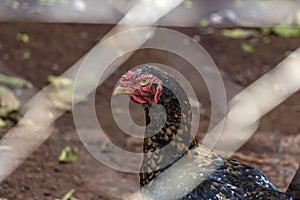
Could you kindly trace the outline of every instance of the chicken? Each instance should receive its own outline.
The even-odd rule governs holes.
[[[198,177],[203,176],[207,177],[197,187],[178,199],[256,199],[293,199],[292,194],[296,189],[293,188],[286,193],[280,191],[257,169],[253,167],[245,165],[233,159],[217,154],[198,143],[196,139],[191,132],[191,123],[192,117],[191,106],[186,94],[183,89],[175,79],[170,75],[156,67],[147,65],[142,65],[131,70],[122,76],[114,90],[114,95],[123,94],[129,95],[132,101],[143,106],[146,117],[146,127],[143,147],[144,157],[140,171],[140,186],[142,187],[148,184],[181,158],[186,154],[190,155],[191,159],[195,158],[202,153],[199,168],[195,169]],[[197,147],[197,151],[193,150]]]
[[[300,168],[299,168],[296,173],[288,188],[287,192],[291,194],[293,195],[291,196],[293,196],[295,200],[300,200]]]

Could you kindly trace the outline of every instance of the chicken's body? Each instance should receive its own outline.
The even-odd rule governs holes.
[[[133,94],[137,96],[130,96],[134,101],[143,104],[146,116],[146,129],[143,150],[145,154],[141,169],[140,178],[141,187],[146,185],[180,159],[197,159],[198,165],[193,169],[193,179],[198,180],[202,180],[199,185],[183,196],[178,197],[178,199],[209,199],[213,200],[226,199],[244,200],[245,199],[270,199],[275,200],[288,199],[292,199],[291,195],[280,192],[260,171],[252,167],[242,164],[236,160],[219,155],[199,144],[191,132],[191,125],[192,115],[190,103],[183,89],[174,78],[159,69],[148,66],[134,68],[129,76],[123,77],[124,84],[127,88],[127,81],[133,78],[144,76],[146,77],[150,74],[154,81],[149,90],[157,99],[149,98],[149,95],[144,95],[148,98],[143,98],[142,94],[146,91],[144,87],[139,92]],[[183,168],[182,175],[186,172]]]

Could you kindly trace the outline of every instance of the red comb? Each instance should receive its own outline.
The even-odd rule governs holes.
[[[131,80],[135,73],[131,71],[128,71],[126,74],[122,75],[121,80],[122,81],[127,81]]]

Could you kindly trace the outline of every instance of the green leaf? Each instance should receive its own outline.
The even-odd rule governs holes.
[[[209,21],[206,19],[201,19],[199,23],[199,26],[202,27],[207,27],[209,25]]]
[[[288,38],[295,37],[299,37],[300,35],[300,28],[286,27],[275,27],[271,29],[273,30],[272,31],[277,35],[280,37]]]
[[[62,110],[68,110],[71,108],[72,102],[73,100],[80,101],[86,101],[87,99],[85,96],[81,95],[74,94],[73,91],[74,83],[72,79],[65,77],[59,76],[61,77],[59,77],[51,75],[47,77],[50,84],[51,82],[51,90],[48,94],[52,102],[52,106],[57,109]]]
[[[56,76],[50,75],[48,77],[48,81],[57,89],[67,88],[71,88],[72,90],[73,86],[73,81],[71,79],[64,77],[60,76]]]
[[[8,86],[9,87],[16,89],[21,88],[30,88],[30,89],[34,86],[31,83],[21,78],[13,76],[8,76],[1,74],[0,75],[0,83],[1,83]]]
[[[73,194],[75,191],[74,189],[71,189],[67,194],[66,193],[62,199],[63,200],[70,200],[72,198]]]
[[[21,103],[17,96],[9,89],[4,86],[1,86],[0,84],[0,117],[4,117],[4,118],[8,117],[8,116],[12,111],[16,111],[20,108],[21,104]]]
[[[28,34],[24,33],[17,33],[16,38],[18,41],[22,41],[24,43],[29,43],[30,42],[30,38]]]
[[[262,35],[269,35],[271,32],[271,28],[261,28],[261,31]]]
[[[244,43],[243,43],[241,47],[244,52],[250,54],[254,52],[254,47],[248,44]]]
[[[72,163],[77,161],[78,157],[78,149],[75,147],[66,146],[62,151],[58,159],[60,161],[58,162],[65,163]]]
[[[72,189],[61,198],[57,198],[54,200],[79,200],[77,198],[73,197],[73,195],[75,191],[76,190]]]
[[[4,128],[5,126],[6,128],[6,124],[5,121],[0,118],[0,129]],[[0,149],[1,151],[1,147]],[[1,200],[1,199],[0,198],[0,200]]]
[[[259,36],[259,33],[256,31],[255,30],[243,29],[235,28],[237,29],[225,29],[221,31],[223,32],[221,32],[223,36],[231,38],[242,38],[255,37]]]
[[[184,2],[184,6],[187,8],[192,8],[193,6],[193,2],[190,0],[185,0]]]

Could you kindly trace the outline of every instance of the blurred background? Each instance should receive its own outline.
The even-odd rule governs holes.
[[[0,1],[0,100],[1,138],[5,135],[27,111],[23,104],[51,82],[55,90],[69,90],[70,80],[57,78],[85,55],[105,36],[118,27],[137,25],[148,25],[164,27],[175,30],[187,35],[204,47],[218,67],[224,80],[228,101],[234,96],[260,77],[268,72],[300,46],[300,1],[295,0],[277,1],[249,1],[237,0],[229,1],[187,0],[183,1],[113,0],[102,1],[90,0],[4,0]],[[7,178],[0,185],[0,199],[121,199],[139,189],[138,175],[120,172],[103,165],[89,154],[78,137],[71,112],[68,107],[70,103],[69,97],[64,93],[60,102],[49,98],[53,109],[66,112],[54,122],[51,136],[23,163]],[[262,118],[259,128],[250,139],[233,157],[244,163],[255,166],[264,172],[277,187],[284,191],[298,166],[300,150],[300,103],[300,95],[298,91]],[[186,60],[169,52],[153,49],[148,49],[135,52],[97,88],[95,102],[98,119],[105,133],[115,145],[134,152],[141,152],[141,140],[129,136],[121,131],[114,121],[111,111],[111,96],[114,86],[121,75],[130,68],[145,63],[162,63],[173,67],[187,77],[194,89],[201,104],[201,119],[197,137],[201,140],[207,131],[211,115],[211,102],[207,88],[203,80]],[[130,104],[130,112],[134,121],[138,124],[143,125],[143,114],[138,105]],[[155,12],[167,8],[173,3],[178,5],[151,22],[143,21],[143,15],[160,15]],[[95,144],[103,153],[112,151],[110,145],[100,141]],[[134,12],[133,16],[141,16],[131,19],[130,23],[124,19]],[[137,5],[141,5],[141,9],[135,10]],[[118,65],[118,59],[111,66]],[[8,150],[0,147],[0,152]],[[121,107],[118,112],[123,112]]]

